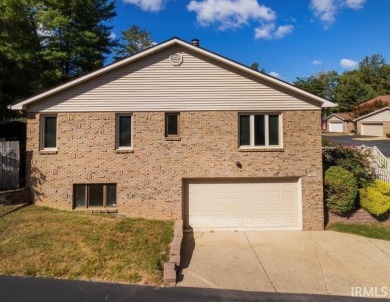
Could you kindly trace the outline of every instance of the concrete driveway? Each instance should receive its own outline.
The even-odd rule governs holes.
[[[182,245],[182,268],[177,286],[212,288],[251,291],[340,295],[345,296],[357,295],[364,293],[362,287],[367,291],[375,292],[377,296],[390,297],[390,242],[329,231],[308,232],[302,231],[262,231],[260,232],[226,232],[186,233]]]

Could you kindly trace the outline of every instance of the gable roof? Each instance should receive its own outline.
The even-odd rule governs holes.
[[[389,103],[390,105],[390,95],[381,95],[383,96],[378,96],[372,99],[366,101],[356,106],[357,107],[359,107],[363,105],[367,105],[372,104],[378,101],[381,101],[385,103]]]
[[[328,117],[325,119],[327,120],[334,116],[335,116],[344,121],[352,121],[353,119],[352,113],[348,112],[344,112],[346,113],[336,113],[332,114]]]
[[[53,95],[57,94],[70,88],[88,81],[94,78],[132,63],[147,56],[149,56],[174,45],[178,45],[205,56],[256,77],[270,83],[307,98],[318,104],[318,107],[326,108],[338,106],[337,105],[323,98],[317,96],[306,91],[296,87],[291,84],[266,74],[259,72],[241,64],[205,49],[187,42],[186,42],[176,37],[140,52],[134,55],[109,65],[63,84],[19,102],[13,104],[9,106],[9,109],[16,110],[24,110],[31,104]]]
[[[354,122],[364,119],[368,117],[379,113],[387,110],[390,110],[390,107],[385,107],[380,109],[379,109],[375,111],[365,115],[357,118],[353,120]]]

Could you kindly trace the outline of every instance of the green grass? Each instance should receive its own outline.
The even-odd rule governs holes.
[[[47,276],[74,279],[90,279],[159,285],[162,283],[162,274],[161,261],[167,261],[169,244],[173,236],[173,222],[141,219],[120,218],[107,214],[94,214],[70,212],[35,206],[28,206],[0,218],[0,274],[38,276]]]
[[[367,225],[361,224],[351,224],[335,223],[331,225],[326,229],[340,232],[354,234],[359,235],[371,238],[386,240],[390,241],[390,222],[387,222],[380,225],[376,224]]]

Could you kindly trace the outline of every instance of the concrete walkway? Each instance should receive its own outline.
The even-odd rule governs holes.
[[[390,242],[329,231],[310,232],[298,231],[263,231],[259,232],[226,232],[186,233],[182,245],[182,269],[177,286],[253,291],[288,293],[324,294],[347,296],[357,296],[365,292],[359,287],[365,287],[366,292],[365,296],[373,295],[390,298]]]

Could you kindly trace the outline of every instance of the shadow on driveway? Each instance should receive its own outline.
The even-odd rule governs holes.
[[[145,302],[152,301],[167,302],[200,301],[227,301],[236,302],[240,301],[244,302],[248,301],[308,301],[318,302],[339,301],[372,301],[372,299],[352,297],[323,295],[294,294],[259,292],[253,292],[226,290],[197,288],[160,288],[144,286],[97,282],[63,280],[42,278],[5,276],[0,276],[0,301],[5,302],[76,302],[124,301]]]
[[[183,281],[184,276],[183,275],[183,270],[188,268],[191,262],[191,261],[195,247],[195,240],[194,233],[192,232],[185,232],[183,238],[181,248],[181,256],[180,265],[178,273],[177,282],[179,282]]]

